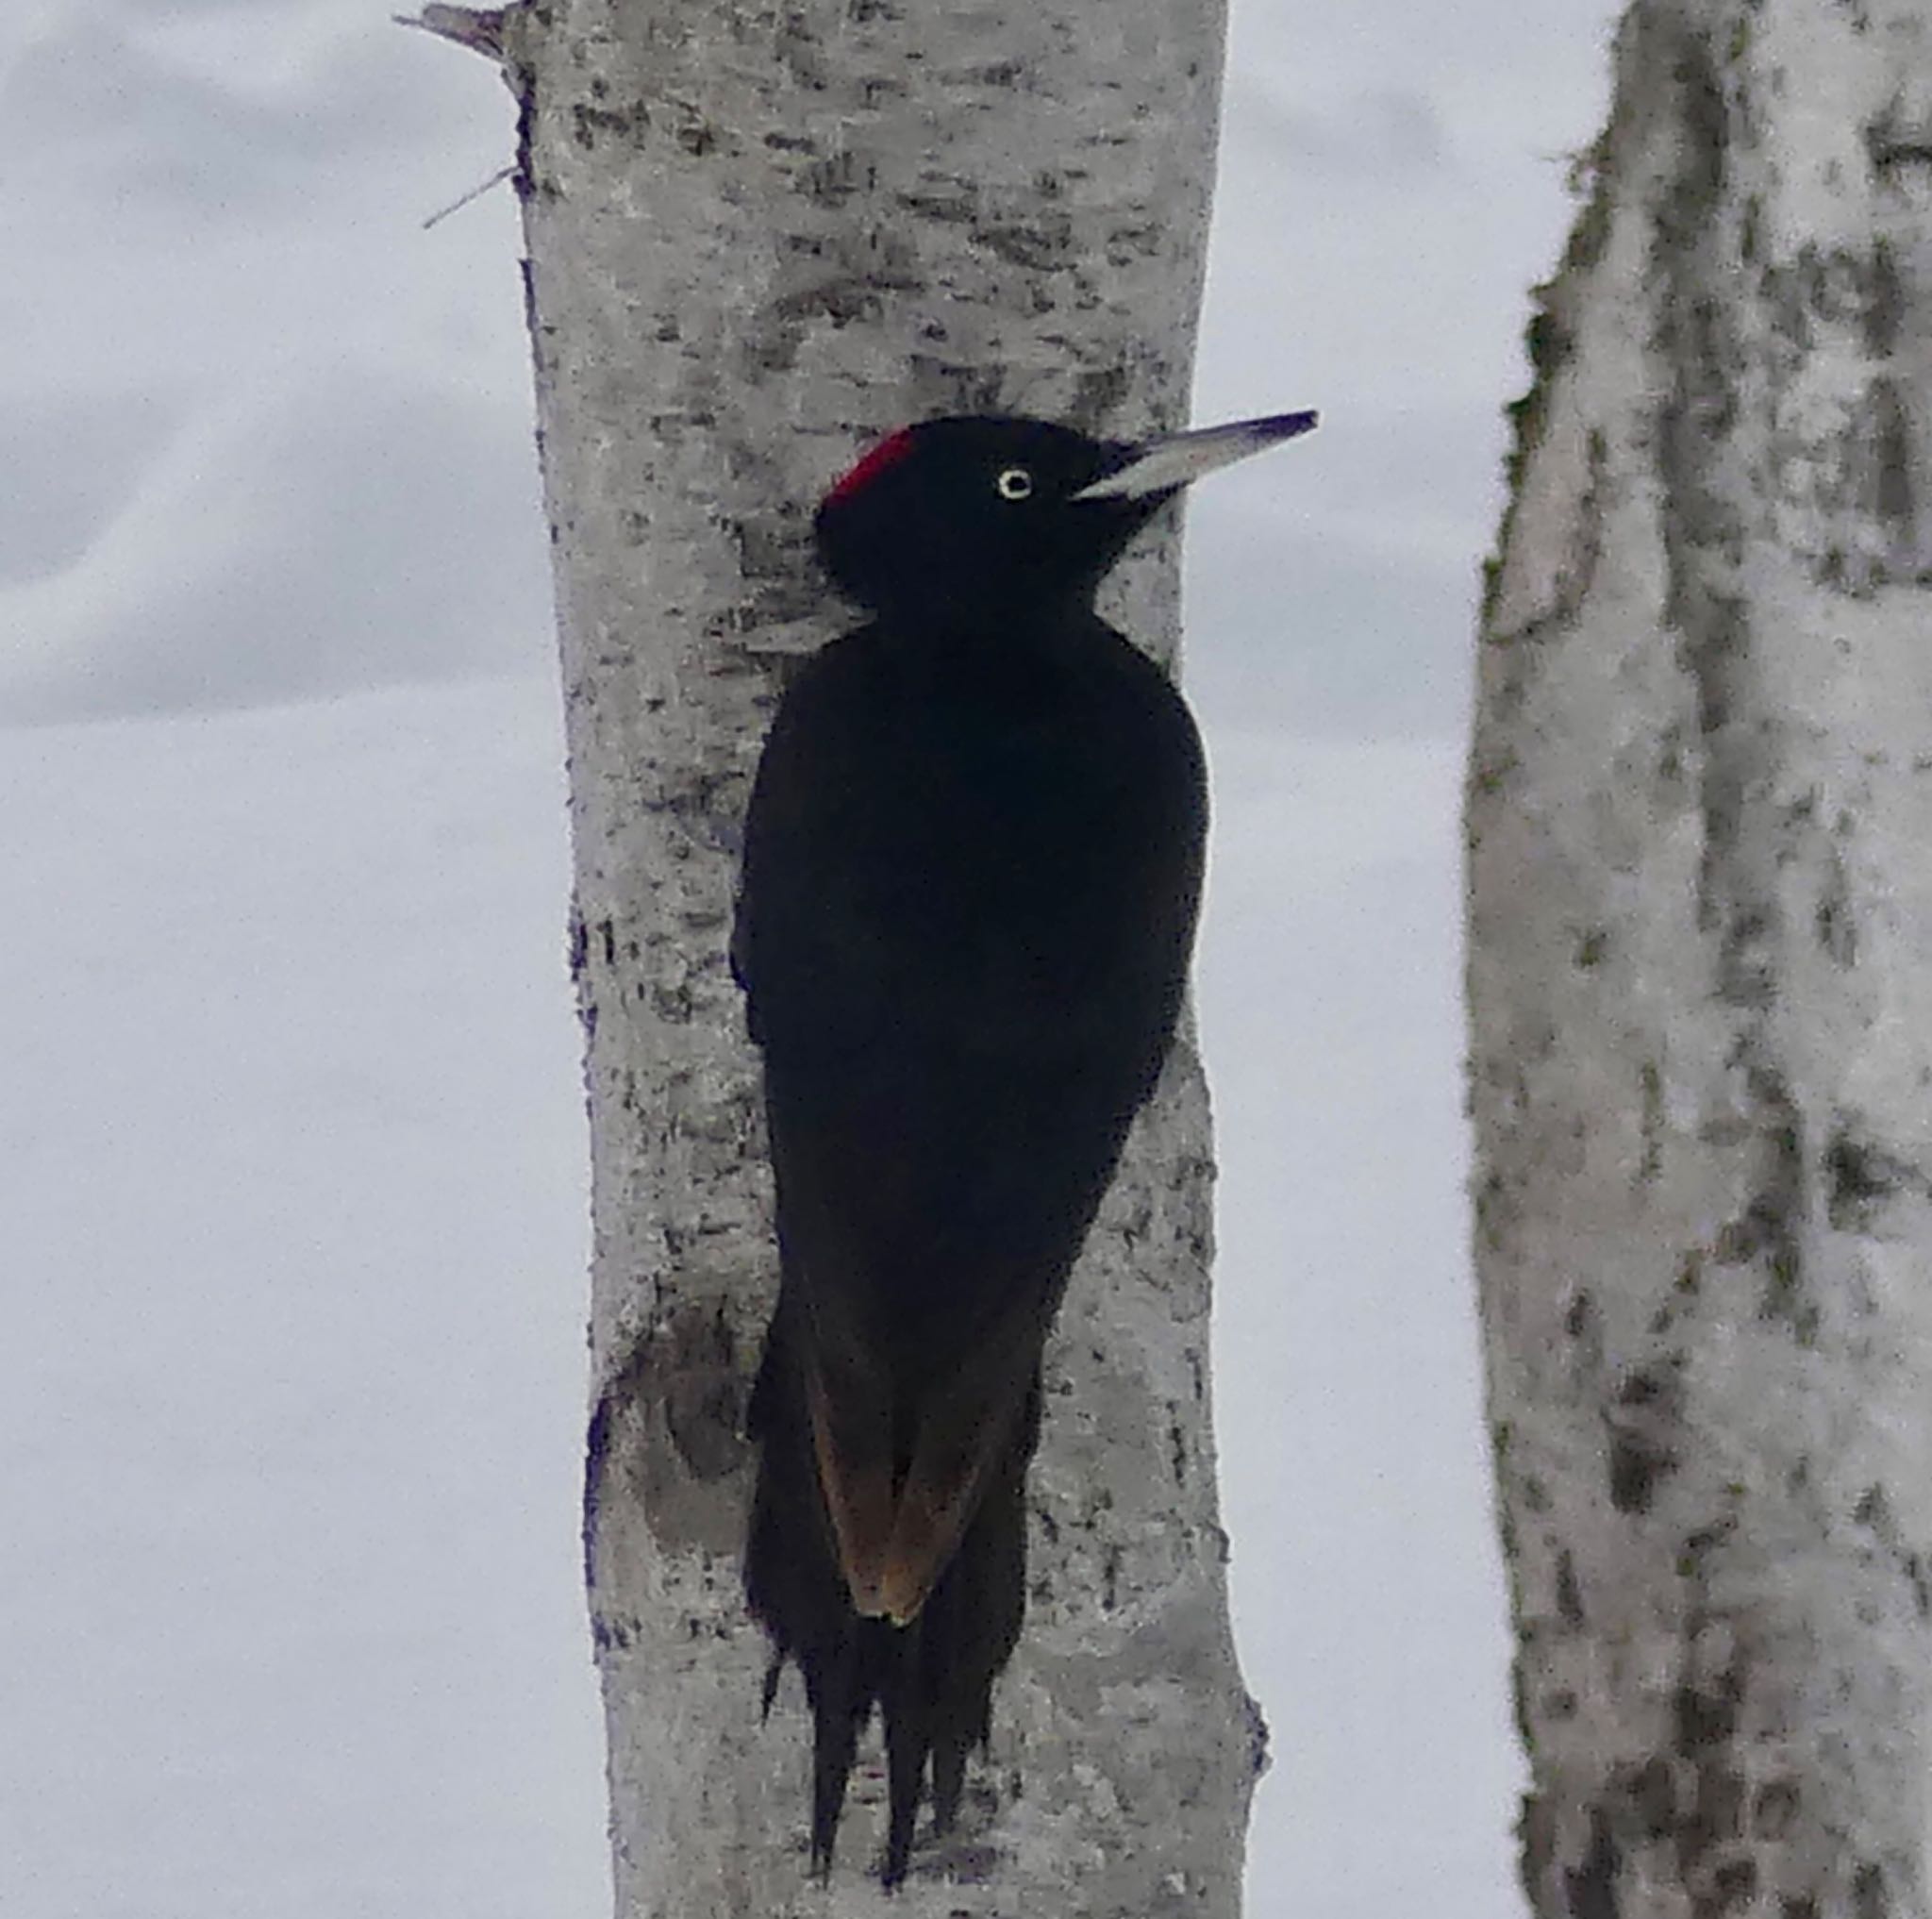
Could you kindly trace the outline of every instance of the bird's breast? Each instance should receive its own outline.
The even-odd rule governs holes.
[[[928,660],[874,628],[833,650],[779,717],[753,810],[740,943],[762,1045],[797,1058],[884,1060],[1033,1060],[1113,1048],[1141,1055],[1158,1050],[1178,1000],[1198,884],[1204,802],[1192,724],[1161,675],[1103,628],[1087,657]]]

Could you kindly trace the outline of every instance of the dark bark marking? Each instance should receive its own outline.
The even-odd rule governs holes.
[[[1854,1876],[1852,1892],[1855,1919],[1890,1919],[1891,1908],[1883,1868],[1875,1862],[1867,1861],[1858,1866]]]
[[[1557,1554],[1555,1594],[1558,1619],[1566,1628],[1574,1631],[1582,1629],[1586,1624],[1586,1613],[1573,1555],[1566,1547]]]
[[[1774,492],[1780,500],[1825,516],[1828,529],[1806,557],[1814,584],[1850,598],[1864,599],[1909,568],[1922,486],[1916,483],[1909,405],[1910,387],[1883,370],[1896,353],[1909,301],[1893,244],[1880,237],[1869,248],[1825,247],[1808,242],[1758,275],[1761,302],[1772,322],[1774,384],[1799,368],[1822,327],[1848,336],[1875,363],[1873,377],[1839,431],[1823,440],[1798,430],[1789,447],[1774,446]],[[1799,458],[1789,480],[1783,472],[1792,454]]]
[[[591,981],[590,929],[582,915],[578,903],[574,899],[570,909],[567,936],[567,960],[587,1055],[597,1031],[598,1009],[597,997]],[[608,939],[610,927],[605,923],[604,931]]]
[[[1711,1887],[1708,1895],[1692,1899],[1692,1919],[1721,1919],[1721,1915],[1745,1910],[1755,1898],[1758,1881],[1758,1871],[1755,1861],[1747,1857],[1724,1861],[1711,1874]]]
[[[1626,1514],[1642,1515],[1651,1509],[1658,1483],[1679,1464],[1675,1455],[1643,1441],[1620,1436],[1612,1441],[1608,1464],[1608,1483],[1611,1501],[1616,1510]]]
[[[1754,1861],[1725,1853],[1745,1839],[1748,1785],[1734,1753],[1748,1686],[1748,1660],[1740,1644],[1722,1670],[1681,1682],[1673,1701],[1673,1747],[1680,1761],[1691,1767],[1695,1782],[1692,1801],[1674,1832],[1674,1848],[1678,1879],[1690,1895],[1692,1919],[1722,1919],[1756,1896],[1758,1871]],[[1692,1664],[1695,1641],[1714,1620],[1711,1614],[1697,1607],[1685,1617],[1687,1666]]]
[[[1650,1510],[1661,1482],[1678,1468],[1680,1458],[1673,1439],[1681,1421],[1681,1387],[1676,1375],[1679,1362],[1674,1357],[1657,1368],[1642,1370],[1626,1377],[1617,1392],[1615,1404],[1604,1414],[1609,1434],[1608,1484],[1612,1505],[1619,1512],[1640,1516]]]
[[[1754,1150],[1744,1208],[1720,1228],[1709,1256],[1719,1265],[1756,1265],[1765,1278],[1757,1310],[1761,1319],[1785,1321],[1801,1343],[1809,1343],[1817,1332],[1818,1308],[1807,1295],[1803,1244],[1807,1192],[1802,1117],[1779,1072],[1747,1062],[1765,1049],[1755,1030],[1739,1044],[1745,1062],[1742,1092]]]
[[[584,152],[592,152],[602,135],[612,135],[634,146],[642,146],[651,127],[650,106],[640,98],[622,108],[612,108],[586,100],[573,101],[570,109],[573,141]]]
[[[1893,246],[1883,235],[1875,241],[1871,258],[1864,311],[1866,350],[1875,359],[1888,358],[1895,351],[1906,309],[1906,292]]]
[[[1737,1523],[1734,1516],[1727,1515],[1687,1535],[1681,1544],[1675,1568],[1678,1577],[1689,1581],[1704,1578],[1709,1555],[1736,1532]]]
[[[1802,1792],[1796,1779],[1779,1779],[1765,1783],[1758,1788],[1752,1803],[1751,1826],[1754,1836],[1772,1843],[1782,1841],[1793,1829],[1802,1808]]]
[[[1508,1244],[1508,1234],[1518,1216],[1514,1194],[1501,1175],[1492,1170],[1485,1173],[1474,1194],[1474,1227],[1478,1242],[1487,1248],[1501,1252]]]
[[[1922,1555],[1907,1546],[1882,1486],[1875,1483],[1866,1489],[1851,1514],[1855,1523],[1872,1533],[1880,1552],[1890,1560],[1907,1585],[1915,1616],[1923,1621],[1932,1616],[1932,1588]]]
[[[1856,964],[1857,954],[1857,926],[1850,900],[1849,876],[1840,847],[1836,837],[1825,851],[1825,866],[1813,922],[1819,943],[1836,966],[1848,968]]]
[[[1682,1684],[1674,1694],[1673,1707],[1674,1748],[1683,1758],[1694,1761],[1706,1761],[1713,1751],[1726,1747],[1735,1736],[1743,1690],[1740,1671],[1735,1662],[1707,1685]]]
[[[908,291],[905,285],[880,275],[846,273],[783,294],[772,304],[772,312],[786,324],[791,343],[788,367],[799,342],[795,323],[820,318],[827,322],[835,331],[855,324],[876,318],[884,309],[887,294]]]
[[[977,225],[971,238],[1006,263],[1035,274],[1065,271],[1079,265],[1073,250],[1073,224],[1071,219],[1044,219],[1029,224],[1015,222],[993,225]]]
[[[1661,1072],[1655,1060],[1645,1060],[1640,1071],[1641,1155],[1636,1176],[1639,1184],[1656,1181],[1661,1170],[1663,1135],[1665,1131]]]
[[[1623,1862],[1607,1811],[1600,1805],[1590,1811],[1591,1842],[1588,1853],[1579,1867],[1565,1867],[1563,1877],[1570,1919],[1621,1919],[1617,1885]]]
[[[594,1590],[595,1567],[595,1523],[608,1464],[617,1403],[613,1387],[599,1397],[587,1429],[581,1531],[584,1577],[587,1590]]]
[[[1895,1537],[1895,1526],[1885,1491],[1881,1485],[1874,1483],[1866,1489],[1854,1509],[1853,1517],[1855,1523],[1873,1531],[1882,1539]]]
[[[1895,255],[1882,238],[1868,251],[1805,241],[1793,253],[1763,267],[1757,285],[1774,335],[1801,354],[1814,344],[1817,325],[1856,329],[1872,357],[1886,358],[1895,345],[1905,303]]]
[[[1678,1834],[1679,1853],[1688,1864],[1704,1865],[1712,1852],[1735,1844],[1743,1838],[1745,1788],[1740,1774],[1726,1765],[1713,1764],[1699,1769],[1694,1805]],[[1735,1888],[1737,1859],[1713,1862],[1707,1877],[1707,1893],[1701,1897],[1693,1893],[1693,1908],[1717,1912],[1728,1910],[1736,1894],[1725,1889],[1726,1878]]]
[[[1888,375],[1872,380],[1867,406],[1871,469],[1871,510],[1897,541],[1908,540],[1915,525],[1916,491],[1912,467],[1912,439],[1909,421],[1899,382]]]
[[[1130,398],[1134,383],[1132,370],[1124,365],[1082,369],[1077,375],[1067,416],[1082,430],[1097,437],[1105,437],[1115,426],[1117,415]]]
[[[1616,1779],[1627,1801],[1636,1832],[1647,1841],[1656,1842],[1667,1838],[1674,1828],[1676,1789],[1672,1764],[1661,1756],[1654,1756],[1639,1766],[1621,1770]]]
[[[1270,1730],[1258,1700],[1243,1693],[1241,1701],[1248,1745],[1249,1777],[1257,1780],[1267,1772],[1272,1762],[1270,1751]]]
[[[1837,1231],[1871,1232],[1888,1202],[1903,1191],[1925,1184],[1913,1166],[1857,1135],[1842,1124],[1831,1133],[1823,1159],[1828,1224]]]
[[[1914,170],[1932,167],[1932,125],[1906,122],[1902,98],[1894,98],[1885,111],[1865,125],[1864,140],[1868,165],[1876,183],[1896,190],[1903,186],[1901,175]]]

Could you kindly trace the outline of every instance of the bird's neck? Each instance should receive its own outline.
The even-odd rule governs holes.
[[[922,650],[987,660],[1056,655],[1079,646],[1102,628],[1089,592],[1071,591],[1057,597],[1005,597],[975,591],[930,595],[903,608],[883,609],[885,622],[916,642]]]

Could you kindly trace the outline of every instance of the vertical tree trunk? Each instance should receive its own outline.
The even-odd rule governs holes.
[[[724,957],[741,815],[783,663],[844,623],[807,549],[810,505],[874,431],[936,411],[1021,409],[1110,431],[1175,423],[1184,411],[1206,230],[1222,36],[1221,8],[1193,0],[1049,0],[943,10],[877,0],[537,0],[504,16],[504,52],[522,101],[531,324],[561,628],[577,872],[575,955],[587,1036],[594,1193],[593,1390],[584,1542],[607,1709],[618,1911],[626,1918],[825,1911],[806,1870],[809,1732],[794,1677],[760,1725],[765,1644],[744,1614],[738,1577],[749,1466],[741,1413],[776,1277],[756,1068]],[[1229,1644],[1208,1411],[1208,1127],[1198,1069],[1179,1058],[1096,1229],[1052,1348],[1025,1640],[996,1698],[993,1749],[957,1841],[917,1852],[899,1911],[943,1915],[1232,1915],[1258,1733]],[[1173,648],[1175,592],[1171,539],[1123,581],[1126,629]],[[875,1773],[855,1782],[835,1883],[871,1870],[881,1793]]]
[[[1619,33],[1614,115],[1594,157],[1594,191],[1530,334],[1538,381],[1521,409],[1516,491],[1487,608],[1469,806],[1476,1232],[1502,1514],[1519,1631],[1517,1692],[1534,1777],[1523,1826],[1524,1883],[1545,1919],[1906,1918],[1928,1907],[1928,1615],[1932,1615],[1932,6],[1925,0],[1638,0]]]

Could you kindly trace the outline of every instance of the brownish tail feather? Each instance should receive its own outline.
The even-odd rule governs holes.
[[[824,1371],[807,1341],[797,1359],[804,1383],[813,1458],[851,1606],[863,1617],[879,1617],[889,1610],[881,1597],[895,1510],[889,1412],[881,1404],[864,1403],[856,1421],[849,1391],[842,1405],[827,1391]]]

